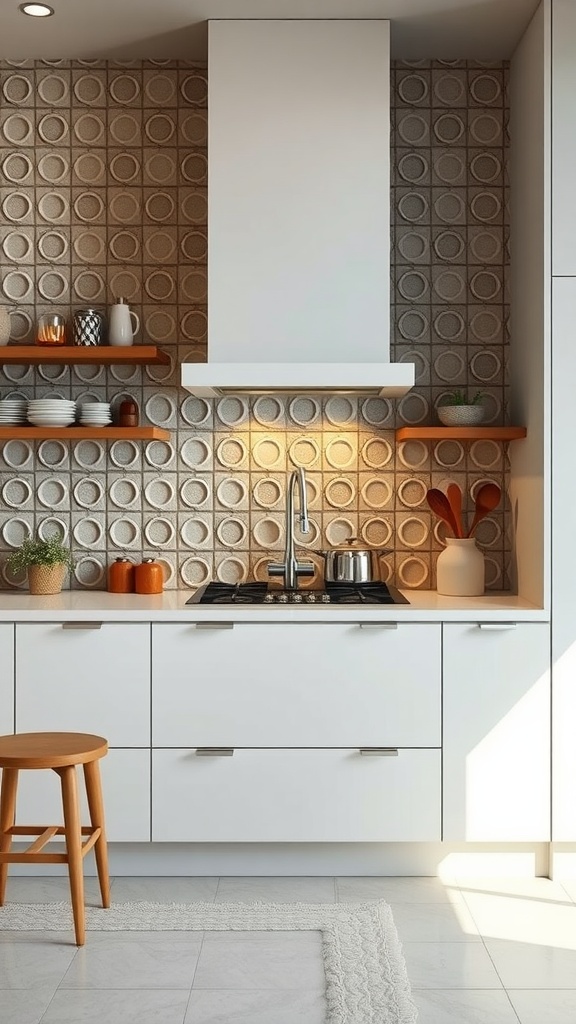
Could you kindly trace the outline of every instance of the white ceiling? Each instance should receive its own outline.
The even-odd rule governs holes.
[[[18,0],[0,0],[0,56],[10,59],[33,58],[172,58],[197,60],[206,58],[206,19],[283,19],[390,19],[392,24],[392,53],[395,58],[414,59],[428,57],[444,59],[459,58],[502,59],[510,56],[540,0],[159,0],[47,0],[56,10],[55,16],[45,19],[26,18],[18,10]]]

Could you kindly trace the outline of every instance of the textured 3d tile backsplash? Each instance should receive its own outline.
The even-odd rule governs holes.
[[[303,464],[310,482],[312,533],[301,541],[311,550],[356,536],[389,552],[382,556],[383,576],[407,587],[432,588],[443,534],[425,504],[426,487],[454,478],[462,487],[470,510],[476,486],[487,478],[506,486],[507,468],[503,446],[490,442],[394,443],[395,425],[436,423],[435,403],[455,387],[485,392],[486,423],[506,423],[507,295],[506,66],[468,62],[394,63],[392,71],[392,358],[416,363],[417,387],[400,402],[295,396],[198,400],[178,388],[178,363],[204,358],[206,339],[206,130],[206,71],[181,62],[2,61],[0,68],[0,303],[12,306],[12,341],[33,342],[36,316],[48,311],[70,312],[85,305],[105,306],[122,295],[141,318],[138,340],[159,343],[172,355],[170,367],[4,367],[0,372],[0,396],[57,394],[79,400],[136,398],[143,420],[172,430],[171,442],[5,442],[0,448],[0,586],[16,585],[3,569],[3,556],[33,530],[69,536],[77,561],[72,587],[104,588],[106,564],[119,554],[155,556],[164,562],[168,587],[193,586],[213,576],[226,581],[265,576],[266,561],[283,546],[285,472]],[[505,512],[501,508],[482,523],[477,536],[486,554],[488,588],[507,589],[510,545]]]

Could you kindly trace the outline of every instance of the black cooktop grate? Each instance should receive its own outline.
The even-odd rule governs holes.
[[[339,605],[348,604],[373,604],[378,605],[400,603],[404,599],[396,592],[392,593],[387,584],[380,582],[360,584],[327,583],[321,588],[303,588],[297,592],[307,605],[306,596],[313,593],[319,603]],[[186,603],[191,604],[217,604],[232,605],[261,604],[270,602],[270,595],[277,597],[282,593],[287,595],[288,602],[292,603],[293,593],[283,591],[278,587],[256,582],[237,584],[230,584],[211,582],[194,594]]]

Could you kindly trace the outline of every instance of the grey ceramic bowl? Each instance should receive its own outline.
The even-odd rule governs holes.
[[[480,404],[473,405],[452,405],[438,406],[437,411],[438,417],[441,423],[446,426],[476,426],[480,424],[484,417],[484,409]]]

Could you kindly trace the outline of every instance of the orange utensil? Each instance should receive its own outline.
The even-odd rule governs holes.
[[[447,523],[455,537],[458,536],[456,523],[454,517],[450,504],[446,495],[440,490],[436,488],[428,489],[426,497],[432,511]]]
[[[456,536],[460,538],[464,537],[462,519],[462,493],[460,487],[455,482],[448,484],[447,491],[447,496],[454,519],[457,531]]]
[[[480,487],[476,494],[475,505],[475,514],[472,523],[466,537],[470,538],[479,522],[493,510],[499,504],[501,497],[501,490],[498,485],[491,483],[486,483]]]

